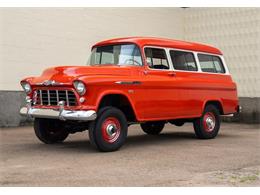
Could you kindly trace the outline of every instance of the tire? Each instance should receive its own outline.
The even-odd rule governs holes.
[[[89,132],[88,130],[89,134],[89,138],[90,144],[94,147],[98,149],[98,147],[96,141],[94,137],[94,132],[93,128],[94,130],[96,123],[96,119],[95,121],[91,121],[88,126]],[[113,108],[114,107],[106,106],[108,107],[104,107],[99,110],[97,114],[97,116],[100,116],[105,110]]]
[[[145,122],[147,123],[143,123],[140,125],[143,131],[148,134],[152,135],[156,135],[160,134],[160,133],[163,129],[165,125],[165,123],[163,122]]]
[[[124,143],[127,137],[128,125],[126,118],[123,112],[120,110],[116,108],[112,107],[106,107],[101,109],[98,113],[98,115],[97,119],[89,124],[89,138],[92,145],[96,147],[99,151],[106,152],[110,152],[118,150]]]
[[[63,124],[62,121],[51,119],[46,119],[36,118],[34,121],[34,130],[36,135],[39,140],[46,144],[52,144],[62,142],[67,138],[69,134],[65,129]]]
[[[220,123],[221,123],[219,111],[214,105],[207,105],[205,108],[203,113],[202,116],[194,121],[193,124],[196,136],[200,139],[211,139],[216,137],[219,131],[220,127]]]

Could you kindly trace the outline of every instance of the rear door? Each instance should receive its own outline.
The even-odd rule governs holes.
[[[176,74],[176,78],[178,78],[178,85],[179,101],[182,109],[181,109],[179,113],[183,118],[188,117],[198,116],[200,114],[202,105],[203,103],[202,99],[201,94],[198,89],[201,87],[199,85],[200,81],[199,68],[196,62],[194,53],[190,51],[186,51],[180,50],[170,49],[169,53],[173,67],[174,70]]]

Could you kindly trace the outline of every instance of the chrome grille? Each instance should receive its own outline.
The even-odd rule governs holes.
[[[73,91],[67,90],[35,90],[34,95],[34,99],[33,101],[34,105],[58,105],[59,101],[64,101],[66,106],[76,106],[77,104],[77,100],[75,95]]]

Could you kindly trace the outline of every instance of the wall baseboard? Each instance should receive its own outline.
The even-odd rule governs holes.
[[[252,124],[260,124],[260,98],[258,97],[239,97],[239,103],[241,107],[242,105],[242,112],[238,114],[235,114],[234,117],[222,117],[223,121],[228,122],[236,122]]]
[[[13,127],[25,125],[31,122],[30,121],[30,120],[25,117],[22,117],[19,113],[20,108],[25,105],[25,98],[26,96],[24,92],[20,91],[0,91],[0,100],[1,104],[0,109],[0,127]]]
[[[0,100],[1,104],[0,109],[0,127],[13,127],[27,125],[32,123],[32,119],[29,119],[25,117],[22,117],[19,113],[20,108],[25,105],[25,93],[21,91],[1,91],[0,89]],[[237,122],[253,124],[260,124],[260,98],[258,97],[253,98],[249,97],[240,97],[239,100],[240,104],[242,107],[242,113],[238,114],[231,118],[229,117],[222,117],[223,122]]]

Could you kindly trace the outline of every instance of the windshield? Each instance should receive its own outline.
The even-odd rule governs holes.
[[[138,47],[134,44],[122,44],[118,45],[114,45],[102,46],[94,48],[89,59],[88,64],[93,65],[107,64],[122,65],[134,65],[141,66],[142,64],[142,60],[140,51]]]

